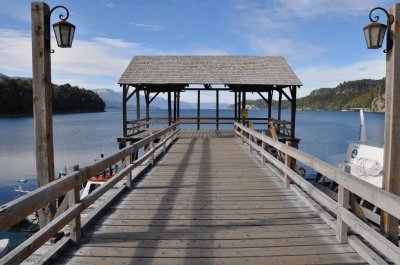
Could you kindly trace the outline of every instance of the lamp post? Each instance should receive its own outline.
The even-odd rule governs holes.
[[[71,47],[75,30],[75,26],[66,21],[69,15],[68,10],[62,6],[57,6],[50,10],[49,6],[45,3],[41,2],[31,2],[31,9],[32,33],[32,64],[33,76],[32,80],[33,92],[33,106],[35,134],[36,160],[36,165],[37,181],[38,187],[45,185],[55,179],[54,168],[53,134],[52,123],[52,98],[51,75],[51,61],[50,56],[51,52],[50,41],[50,18],[53,11],[58,8],[63,8],[66,12],[65,20],[63,15],[59,16],[61,21],[53,25],[57,41],[60,47]],[[52,220],[56,211],[56,206],[54,202],[39,212],[39,219],[40,227],[42,227]]]
[[[397,29],[392,32],[391,27],[392,24],[399,25],[400,21],[400,4],[394,4],[388,11],[380,7],[372,9],[369,16],[372,23],[364,28],[364,32],[368,48],[376,49],[382,46],[385,33],[387,33],[386,42],[386,48],[384,51],[386,54],[386,80],[385,103],[385,118],[384,141],[384,151],[382,188],[394,194],[400,195],[400,101],[400,35]],[[399,220],[385,212],[382,212],[380,225],[381,231],[393,242],[397,245],[399,232]],[[380,16],[375,16],[375,19],[372,19],[371,14],[377,10],[384,12],[387,17],[387,25],[383,25],[378,22]]]

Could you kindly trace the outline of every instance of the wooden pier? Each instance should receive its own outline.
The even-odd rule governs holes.
[[[79,247],[72,247],[56,260],[57,264],[298,264],[365,264],[364,260],[347,244],[340,244],[336,241],[335,233],[316,213],[297,197],[293,191],[285,189],[284,184],[274,172],[263,167],[233,138],[187,138],[177,140],[165,156],[144,177],[142,181],[136,184],[134,190],[125,195],[88,229],[87,234]]]
[[[134,58],[118,82],[123,88],[122,137],[118,138],[120,151],[40,187],[34,191],[0,207],[0,231],[7,229],[32,213],[47,207],[63,196],[65,200],[49,220],[43,223],[40,230],[1,259],[0,264],[158,264],[400,264],[400,249],[396,240],[390,240],[365,218],[353,198],[357,196],[369,202],[398,222],[400,218],[400,196],[383,190],[296,148],[299,141],[295,135],[296,91],[302,84],[283,57],[213,56],[157,56]],[[302,177],[296,163],[301,163],[337,183],[338,194],[332,198]],[[122,160],[123,164],[117,174],[85,197],[81,197],[80,190],[83,184]],[[179,94],[187,90],[198,91],[197,117],[180,117]],[[258,93],[268,104],[267,118],[247,117],[246,93]],[[200,117],[200,91],[216,91],[216,117]],[[149,116],[150,103],[161,93],[168,93],[168,118],[155,119]],[[219,92],[232,91],[234,98],[234,117],[220,117],[218,104]],[[136,95],[136,120],[128,120],[128,100]],[[282,95],[290,102],[290,121],[282,120]],[[273,92],[278,94],[277,120],[272,117]],[[140,115],[140,93],[146,97],[146,117]],[[216,124],[216,130],[199,130],[200,124]],[[217,130],[227,121],[231,122],[232,130]],[[198,130],[184,130],[179,126],[195,124]],[[264,123],[263,132],[251,128],[256,123]],[[188,84],[202,84],[204,88],[192,86]]]

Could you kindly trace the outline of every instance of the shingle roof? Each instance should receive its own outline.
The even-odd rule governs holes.
[[[261,85],[301,86],[301,82],[286,61],[284,57],[272,56],[171,56],[135,56],[132,60],[119,80],[118,84],[223,84],[229,84],[242,85],[246,84]]]

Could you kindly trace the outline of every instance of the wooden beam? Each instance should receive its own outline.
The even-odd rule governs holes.
[[[237,112],[238,122],[241,122],[241,111],[240,113],[241,105],[241,92],[238,92],[238,105]]]
[[[134,89],[129,95],[128,97],[127,95],[126,101],[129,101],[131,97],[135,94],[138,89]],[[127,93],[128,95],[129,87],[129,86],[127,86]]]
[[[141,116],[140,118],[140,93],[139,89],[136,89],[136,116],[137,120],[140,120]]]
[[[198,95],[197,110],[197,130],[201,129],[200,128],[200,119],[199,121],[200,113],[200,90],[198,90]]]
[[[168,92],[168,125],[171,125],[172,121],[171,108],[171,92]]]
[[[297,87],[295,86],[293,86],[291,90],[292,99],[291,103],[291,137],[294,138],[295,136],[295,132],[296,114],[296,107],[297,109],[296,101],[296,97]]]
[[[281,120],[281,116],[282,102],[282,90],[279,91],[278,107],[278,120]]]
[[[174,122],[176,122],[177,118],[177,97],[176,92],[172,92],[174,93],[174,113],[173,111],[174,115]]]
[[[52,95],[51,72],[50,45],[50,12],[49,7],[46,3],[40,2],[32,2],[31,7],[32,31],[32,54],[33,76],[32,84],[33,88],[33,107],[35,134],[36,169],[37,179],[37,184],[39,188],[55,180],[54,165],[53,131],[52,118]],[[56,206],[54,201],[39,211],[39,219],[40,227],[42,228],[53,219],[56,212]]]
[[[123,136],[126,137],[127,135],[127,99],[126,101],[127,90],[128,90],[126,85],[123,85],[122,103],[122,114],[123,132]]]
[[[246,92],[242,92],[242,109],[246,109]],[[243,116],[243,121],[242,121],[244,125],[245,123],[245,119]]]
[[[237,93],[235,90],[234,95],[234,120],[237,121]]]
[[[268,120],[270,121],[272,117],[272,100],[273,94],[272,90],[270,91],[268,91]]]
[[[282,90],[280,90],[282,93],[286,98],[289,102],[292,102],[292,98],[290,98],[286,92]]]
[[[180,93],[178,90],[177,95],[177,118],[181,117],[180,116]]]
[[[386,78],[385,113],[384,140],[384,160],[382,188],[392,193],[399,195],[400,193],[400,104],[400,77],[398,74],[400,70],[400,34],[392,27],[392,33],[391,35],[393,39],[393,48],[387,52],[386,59]],[[381,215],[381,230],[393,243],[397,244],[399,235],[399,220],[384,211]],[[400,20],[400,4],[394,4],[388,12],[394,16],[393,27],[399,26]]]
[[[219,122],[218,124],[219,120],[219,90],[216,90],[216,129],[219,130]]]
[[[149,102],[150,105],[152,101],[158,96],[160,92],[157,92],[151,99]]]
[[[145,95],[146,107],[146,120],[149,121],[150,115],[149,116],[150,103],[149,96],[150,96],[148,91],[144,91]],[[147,123],[146,128],[149,128],[149,124],[148,125]]]
[[[268,101],[264,96],[264,94],[263,96],[261,92],[257,92],[263,100],[267,103],[268,103]]]

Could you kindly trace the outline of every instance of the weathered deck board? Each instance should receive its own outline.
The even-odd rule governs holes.
[[[162,160],[147,174],[142,182],[138,184],[134,191],[124,196],[121,201],[112,206],[106,215],[98,219],[93,225],[80,247],[71,248],[55,261],[58,264],[242,264],[365,264],[365,261],[346,244],[338,244],[335,238],[335,233],[290,190],[284,189],[283,184],[277,176],[260,167],[232,138],[206,139],[179,139]],[[211,137],[214,133],[207,133],[204,137]]]

